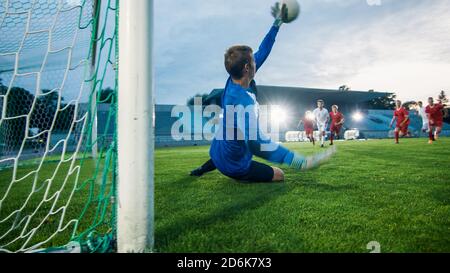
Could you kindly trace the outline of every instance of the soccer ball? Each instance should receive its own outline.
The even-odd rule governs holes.
[[[280,0],[282,1],[280,3],[282,8],[284,4],[285,6],[286,4],[286,8],[282,17],[282,21],[285,23],[289,23],[297,19],[301,11],[301,9],[299,3],[295,0]]]

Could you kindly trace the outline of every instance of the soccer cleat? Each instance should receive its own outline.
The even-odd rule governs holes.
[[[320,144],[322,145],[319,147],[324,148],[325,147],[324,144]]]
[[[312,169],[317,167],[326,161],[331,158],[332,155],[336,153],[336,149],[334,145],[333,147],[326,150],[326,151],[315,154],[311,156],[306,157],[302,165],[301,169],[303,170],[307,170]]]
[[[205,173],[203,172],[201,167],[198,168],[190,172],[190,176],[193,176],[200,177]]]
[[[433,140],[429,140],[428,143],[429,144],[433,144]]]

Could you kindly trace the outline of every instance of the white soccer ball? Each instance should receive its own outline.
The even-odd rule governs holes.
[[[282,17],[283,22],[285,23],[289,23],[297,19],[301,11],[301,8],[299,3],[295,0],[281,0],[280,2],[282,8],[285,4],[286,6],[286,14],[283,16]]]

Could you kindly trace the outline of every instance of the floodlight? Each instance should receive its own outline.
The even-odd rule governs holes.
[[[278,124],[286,122],[288,117],[286,111],[279,106],[272,106],[271,111],[271,119],[273,123],[278,123]]]
[[[353,120],[357,122],[361,121],[363,118],[363,114],[360,112],[355,112],[352,116]]]

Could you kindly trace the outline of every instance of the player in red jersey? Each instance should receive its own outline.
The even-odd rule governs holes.
[[[394,115],[390,125],[391,128],[393,124],[396,119],[395,138],[395,143],[398,144],[399,142],[399,136],[404,137],[402,136],[408,135],[408,127],[410,123],[409,114],[409,112],[402,106],[402,102],[399,100],[396,101],[396,110],[394,111]]]
[[[437,104],[434,103],[434,100],[431,96],[428,100],[429,105],[427,106],[425,111],[429,120],[429,144],[433,144],[433,141],[437,140],[442,130],[443,125],[443,121],[444,115],[443,116],[444,105],[440,102]]]
[[[314,116],[311,111],[306,111],[304,116],[300,121],[298,125],[299,128],[302,123],[304,125],[304,129],[306,133],[307,138],[315,145],[315,141],[313,133],[314,129]]]
[[[345,121],[344,116],[342,113],[338,112],[338,107],[337,105],[333,105],[332,108],[332,112],[330,113],[331,123],[330,129],[331,133],[330,140],[330,145],[333,145],[333,141],[335,137],[338,138],[340,133],[340,131]]]

